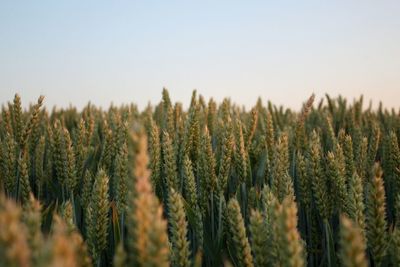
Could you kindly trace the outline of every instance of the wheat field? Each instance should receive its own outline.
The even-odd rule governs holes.
[[[0,267],[50,266],[54,267],[121,266],[280,266],[284,267],[319,266],[375,267],[400,265],[400,153],[398,141],[400,134],[400,113],[396,110],[387,110],[381,105],[376,109],[364,105],[362,97],[351,102],[343,97],[333,98],[328,95],[318,100],[312,95],[304,104],[300,112],[277,106],[270,102],[264,103],[259,99],[251,111],[236,105],[227,98],[220,103],[193,92],[189,108],[185,110],[181,103],[174,103],[164,88],[159,104],[140,110],[133,104],[103,109],[89,104],[81,110],[74,108],[47,110],[43,105],[44,97],[39,97],[36,103],[23,110],[20,95],[2,106],[0,121]]]

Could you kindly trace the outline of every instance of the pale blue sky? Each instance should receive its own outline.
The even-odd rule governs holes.
[[[168,87],[172,99],[189,103],[191,90],[195,88],[206,97],[213,96],[219,100],[228,95],[236,102],[248,106],[253,105],[258,97],[298,109],[303,101],[314,91],[321,98],[325,92],[335,95],[340,94],[352,98],[363,93],[367,99],[382,100],[386,106],[399,108],[400,86],[400,1],[223,1],[0,1],[0,103],[11,100],[15,92],[20,92],[25,103],[33,100],[40,94],[45,94],[47,105],[67,106],[72,103],[80,108],[89,101],[107,107],[110,103],[135,102],[142,108],[150,101],[154,103],[160,100],[162,86]]]

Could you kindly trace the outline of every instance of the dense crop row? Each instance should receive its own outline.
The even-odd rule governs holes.
[[[400,153],[398,141],[400,134],[400,115],[393,110],[363,108],[363,98],[350,103],[342,98],[333,99],[328,96],[314,105],[314,95],[307,101],[299,113],[259,101],[249,112],[225,99],[220,105],[211,99],[207,102],[194,92],[188,109],[184,110],[181,104],[172,102],[167,91],[163,89],[162,102],[141,112],[134,105],[101,109],[89,104],[80,112],[74,108],[46,110],[42,107],[43,98],[24,112],[19,95],[2,107],[0,128],[0,266],[247,266],[400,266]]]

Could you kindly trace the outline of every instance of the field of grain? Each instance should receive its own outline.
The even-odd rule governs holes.
[[[20,96],[3,104],[0,119],[0,266],[50,266],[54,267],[95,266],[283,266],[330,266],[364,267],[369,266],[400,266],[400,153],[398,141],[400,134],[400,116],[398,110],[387,110],[381,105],[376,109],[363,105],[363,97],[353,101],[328,96],[318,99],[311,95],[300,112],[259,101],[250,111],[236,105],[227,98],[220,103],[206,99],[194,92],[188,109],[173,101],[165,88],[159,104],[140,110],[133,104],[105,110],[90,104],[81,110],[75,108],[46,110],[43,106],[43,97],[24,111]]]

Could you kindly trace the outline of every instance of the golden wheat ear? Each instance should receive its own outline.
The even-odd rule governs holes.
[[[150,173],[147,167],[148,162],[147,149],[147,141],[145,136],[138,135],[138,152],[135,161],[135,175],[136,179],[133,197],[130,202],[132,206],[128,209],[129,211],[127,223],[128,231],[126,252],[128,265],[143,266],[161,266],[163,267],[170,266],[169,255],[169,245],[167,229],[167,222],[163,216],[163,209],[161,204],[155,194],[150,181]]]
[[[0,252],[0,264],[3,266],[16,266],[29,267],[31,259],[31,252],[28,241],[28,230],[25,225],[21,221],[21,209],[11,200],[6,198],[4,195],[0,194]]]
[[[339,246],[340,244],[339,252],[339,256],[341,263],[344,267],[367,267],[368,265],[366,254],[366,245],[364,237],[360,228],[350,219],[347,216],[343,215],[340,218],[340,233]]]

